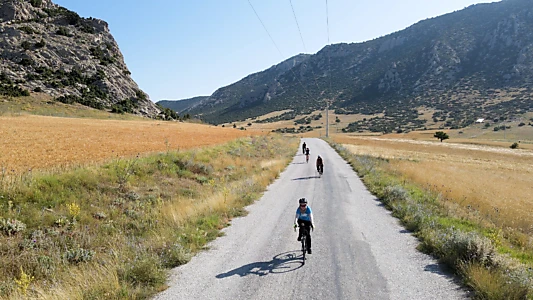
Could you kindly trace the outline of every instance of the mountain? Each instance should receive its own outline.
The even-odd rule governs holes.
[[[70,104],[76,102],[99,109],[107,109],[117,112],[130,112],[153,118],[160,117],[161,109],[155,105],[133,80],[117,44],[110,32],[106,22],[98,19],[81,17],[76,13],[53,3],[49,0],[0,0],[0,32],[3,38],[0,42],[1,51],[0,72],[0,94],[12,96],[29,95],[29,91],[42,92],[51,95],[59,101]]]
[[[327,100],[337,114],[351,114],[380,115],[351,124],[345,131],[368,130],[389,132],[397,128],[422,128],[425,121],[419,118],[422,108],[433,111],[433,119],[444,120],[449,127],[461,127],[471,124],[478,118],[510,118],[521,113],[533,110],[532,92],[533,88],[533,0],[504,0],[496,3],[473,5],[462,10],[419,22],[403,30],[362,43],[328,45],[314,55],[297,56],[267,70],[249,76],[229,86],[221,88],[208,98],[189,110],[206,121],[217,124],[258,116],[269,112],[290,109],[297,113],[304,113],[325,108]]]
[[[254,115],[258,115],[275,110],[271,105],[263,105],[270,102],[273,96],[283,94],[286,87],[277,81],[297,66],[309,59],[311,55],[301,54],[291,58],[264,71],[250,75],[235,83],[226,87],[218,89],[210,96],[185,111],[197,115],[203,120],[216,123],[233,121],[237,119],[246,118],[252,111]]]
[[[176,100],[161,100],[155,103],[163,107],[168,108],[178,113],[179,113],[194,106],[202,101],[207,100],[205,99],[209,96],[197,96],[199,97],[188,98],[190,99]]]

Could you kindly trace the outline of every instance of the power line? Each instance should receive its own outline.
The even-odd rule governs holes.
[[[330,101],[326,100],[326,137],[329,137],[329,102]],[[330,45],[329,28],[329,15],[328,4],[328,0],[326,0],[326,15],[327,31],[328,45]],[[329,54],[328,57],[328,68],[330,88],[330,93],[333,93],[332,89],[331,76],[332,78],[331,69],[331,54]]]
[[[289,0],[292,10],[294,18],[296,22],[297,26],[300,36],[304,49],[305,52],[307,52],[303,37],[300,28],[299,23],[298,23],[294,8],[292,2],[292,0]]]
[[[330,44],[329,31],[329,16],[328,5],[328,1],[326,0],[326,13],[327,29],[328,45]]]
[[[254,12],[257,17],[265,30],[273,43],[281,56],[284,57],[284,56],[277,45],[272,37],[264,24],[253,6],[250,1],[251,0],[248,0],[249,5],[250,5]]]
[[[297,19],[293,4],[292,5],[292,0],[289,0],[292,10],[295,21],[299,32],[300,36],[304,49],[305,52],[307,52],[305,44],[302,33],[301,32],[298,20]],[[320,88],[318,84],[316,75],[312,67],[310,67],[311,71],[313,75],[313,79],[317,88],[317,93],[321,92],[320,91]],[[318,97],[317,95],[317,99],[318,101]]]
[[[263,27],[269,36],[271,40],[275,46],[282,58],[283,59],[285,59],[284,55],[282,53],[279,48],[270,34],[268,30],[262,21],[254,7],[250,1],[251,0],[248,0],[249,5],[250,5],[254,12],[257,17],[261,23]],[[292,73],[294,77],[300,84],[309,98],[312,98],[311,95],[303,84],[300,79],[295,73],[292,67],[288,69],[292,72]]]

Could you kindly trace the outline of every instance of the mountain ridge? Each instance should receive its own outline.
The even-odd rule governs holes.
[[[402,126],[407,126],[413,129],[425,126],[418,118],[418,107],[429,107],[435,110],[434,118],[447,118],[450,127],[466,126],[482,115],[487,119],[499,117],[503,114],[509,118],[514,114],[533,109],[529,100],[533,79],[533,7],[528,0],[505,0],[500,2],[476,4],[455,12],[420,21],[402,30],[362,43],[346,43],[329,45],[302,60],[297,60],[290,69],[274,77],[266,75],[270,69],[250,75],[257,81],[242,80],[219,89],[207,99],[186,111],[199,116],[205,121],[216,124],[241,120],[274,111],[289,109],[303,114],[325,108],[326,99],[337,114],[385,114],[380,120],[360,122],[346,127],[347,131],[374,129],[388,132]],[[495,101],[492,96],[503,90],[508,94],[514,95],[511,100]],[[515,106],[519,111],[511,112],[509,106]]]

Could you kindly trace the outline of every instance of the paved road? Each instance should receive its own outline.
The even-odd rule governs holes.
[[[453,278],[443,272],[436,261],[416,250],[417,242],[366,189],[351,167],[324,141],[317,139],[304,139],[310,149],[311,159],[307,165],[300,149],[289,166],[269,188],[260,201],[248,207],[249,215],[232,221],[232,225],[224,230],[226,235],[210,243],[211,250],[200,253],[187,264],[174,269],[168,288],[155,299],[462,299],[467,298],[466,292],[458,286]],[[312,234],[313,253],[303,266],[296,234],[291,228],[299,197],[306,197],[313,211],[317,228]],[[313,166],[317,153],[323,157],[325,164],[324,174],[320,179]]]

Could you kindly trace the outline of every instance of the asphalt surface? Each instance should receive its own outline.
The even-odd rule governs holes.
[[[311,159],[307,164],[300,148],[289,166],[268,189],[260,200],[248,207],[249,215],[234,219],[231,226],[223,230],[226,235],[209,244],[210,250],[201,252],[188,263],[173,270],[167,290],[157,295],[155,299],[466,299],[468,293],[457,284],[457,279],[450,275],[433,259],[415,249],[418,242],[366,189],[350,166],[325,142],[319,139],[303,139],[310,149]],[[292,227],[298,200],[306,196],[313,211],[316,228],[312,235],[312,254],[308,255],[304,266],[297,236]],[[318,154],[324,159],[324,174],[319,178],[314,163]]]

